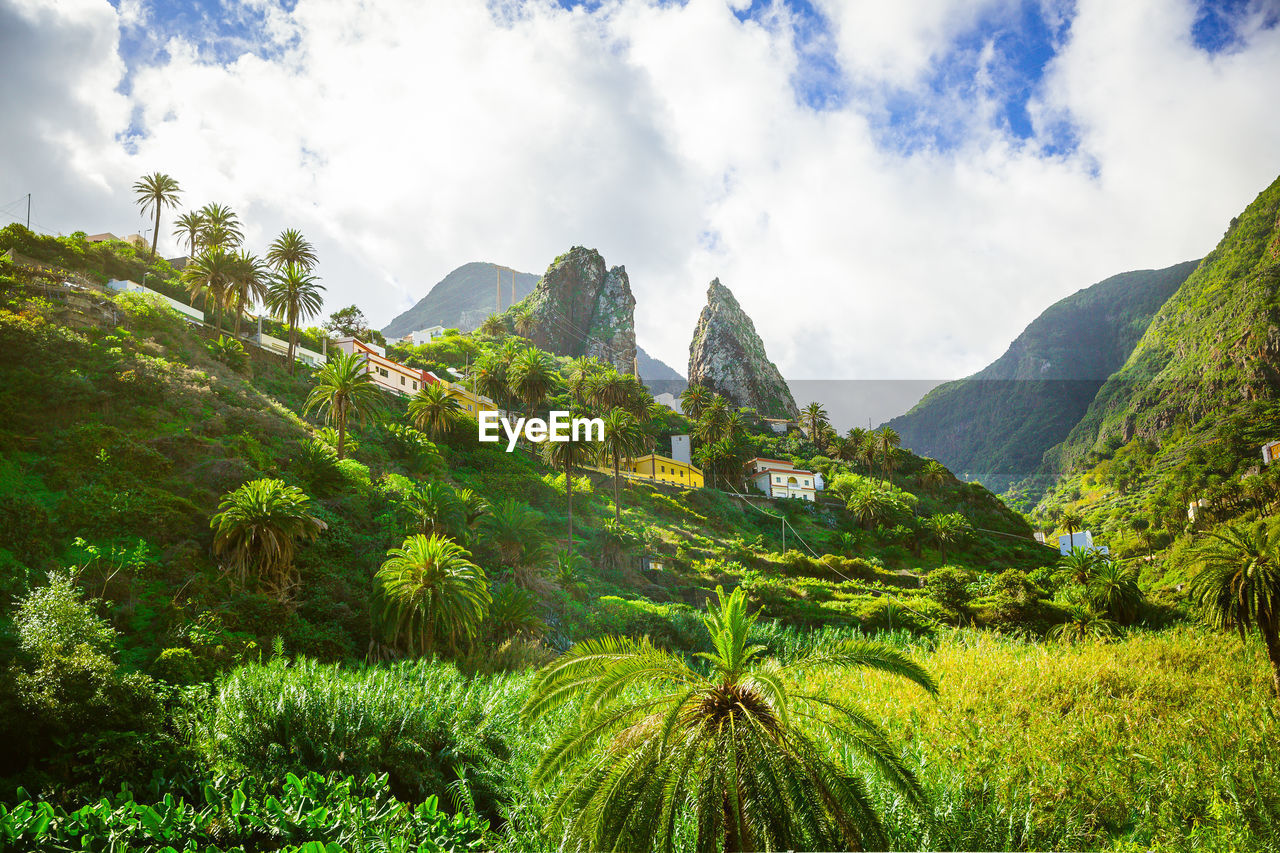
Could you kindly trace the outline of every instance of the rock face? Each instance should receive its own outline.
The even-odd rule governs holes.
[[[701,313],[691,342],[688,375],[689,384],[706,386],[723,395],[735,405],[754,408],[763,417],[792,418],[798,417],[798,408],[787,385],[774,364],[768,359],[763,343],[754,326],[728,288],[715,278],[708,287],[708,301]]]
[[[631,373],[635,367],[636,351],[634,324],[635,301],[625,269],[619,266],[608,269],[599,251],[574,246],[550,265],[525,303],[532,315],[533,327],[528,337],[541,349],[563,356],[592,356],[612,365],[621,373]]]

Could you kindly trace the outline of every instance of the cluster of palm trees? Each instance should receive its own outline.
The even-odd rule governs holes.
[[[746,440],[749,420],[755,416],[751,409],[734,409],[725,397],[705,386],[695,384],[688,387],[681,395],[681,406],[686,416],[693,421],[693,433],[697,443],[694,452],[695,459],[712,485],[723,483],[736,487],[741,484],[744,466],[753,453]]]
[[[1068,603],[1069,619],[1050,631],[1050,639],[1075,640],[1090,637],[1106,637],[1117,633],[1121,626],[1132,624],[1138,617],[1144,598],[1138,583],[1137,570],[1099,551],[1080,548],[1074,548],[1059,561],[1057,580],[1069,590],[1074,590],[1074,600]]]
[[[286,229],[270,245],[262,258],[243,248],[244,234],[239,217],[230,207],[217,203],[210,203],[176,217],[174,236],[185,243],[190,260],[180,275],[193,300],[200,298],[206,311],[213,310],[217,331],[222,331],[225,311],[234,315],[233,333],[239,336],[242,317],[255,305],[261,305],[285,322],[289,329],[288,362],[293,373],[299,329],[304,321],[318,314],[323,304],[323,287],[313,272],[318,261],[314,246],[296,229]],[[176,180],[160,172],[142,177],[134,186],[136,198],[144,213],[153,213],[155,222],[151,252],[154,259],[162,209],[177,207],[182,190]]]

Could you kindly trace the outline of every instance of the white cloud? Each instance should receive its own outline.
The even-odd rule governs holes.
[[[252,245],[262,247],[282,226],[300,227],[318,243],[331,310],[356,300],[379,323],[408,306],[455,265],[489,259],[536,272],[571,244],[594,246],[632,275],[641,343],[681,371],[708,280],[719,275],[752,315],[773,357],[788,376],[820,378],[957,377],[983,366],[1052,301],[1117,271],[1170,264],[1208,252],[1230,218],[1279,172],[1280,116],[1267,102],[1280,69],[1280,32],[1245,17],[1239,46],[1212,58],[1190,44],[1191,7],[1181,0],[1082,1],[1030,112],[1045,137],[1066,123],[1079,134],[1074,154],[1047,154],[1038,141],[1011,140],[999,126],[996,101],[1009,71],[988,43],[974,56],[982,74],[956,93],[919,92],[922,103],[964,134],[954,150],[886,151],[875,132],[877,92],[914,87],[983,16],[1013,14],[1006,0],[913,4],[829,3],[833,43],[853,94],[842,108],[818,113],[798,103],[794,88],[801,62],[785,12],[742,23],[725,0],[691,0],[683,5],[614,1],[591,13],[540,2],[498,7],[475,3],[385,2],[354,8],[340,0],[300,0],[292,14],[259,0],[239,20],[262,20],[263,49],[219,64],[198,36],[166,32],[157,8],[134,4],[117,15],[104,1],[52,6],[0,4],[0,72],[25,84],[5,87],[0,159],[21,165],[0,175],[0,203],[35,187],[39,222],[63,231],[139,228],[127,188],[138,175],[159,169],[180,179],[190,203],[219,200],[240,210]],[[116,93],[125,68],[118,54],[118,25],[161,35],[156,58],[133,70],[128,97]],[[145,132],[129,147],[120,139],[133,117]]]

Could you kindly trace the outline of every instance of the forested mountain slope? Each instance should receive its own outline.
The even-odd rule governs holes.
[[[938,459],[967,479],[978,480],[999,493],[1037,469],[1045,452],[1068,436],[1108,377],[1123,364],[1155,312],[1197,266],[1194,260],[1163,269],[1128,272],[1113,276],[1057,302],[1032,322],[999,359],[972,376],[938,386],[907,413],[888,422],[912,451]]]

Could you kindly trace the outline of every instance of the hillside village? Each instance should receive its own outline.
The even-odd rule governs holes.
[[[171,214],[188,254],[165,260],[139,238],[40,235],[14,223],[0,233],[0,399],[8,416],[0,431],[0,716],[13,749],[1,759],[0,838],[75,844],[107,824],[141,845],[156,838],[149,803],[165,803],[181,844],[290,849],[340,836],[344,847],[432,837],[421,849],[546,849],[554,798],[594,796],[589,761],[561,780],[543,772],[573,714],[555,700],[563,667],[601,657],[694,680],[717,653],[772,657],[723,667],[707,690],[740,690],[743,708],[791,665],[790,695],[865,699],[873,759],[852,764],[876,815],[845,846],[1042,849],[1185,841],[1185,812],[1217,840],[1276,838],[1276,724],[1255,714],[1280,686],[1273,611],[1214,610],[1207,565],[1232,585],[1243,553],[1271,554],[1279,489],[1274,395],[1252,351],[1237,370],[1254,382],[1247,413],[1189,421],[1171,438],[1089,404],[1065,444],[1046,454],[1063,466],[1027,513],[908,447],[892,424],[837,433],[821,400],[797,404],[751,320],[726,285],[714,279],[691,339],[686,388],[663,405],[641,375],[630,277],[591,248],[571,247],[525,288],[509,267],[465,265],[485,293],[427,300],[475,328],[399,322],[374,330],[358,305],[326,309],[323,261],[303,234],[288,229],[255,254],[234,211],[214,203],[179,214],[176,181],[156,174],[139,181],[139,203]],[[479,441],[482,417],[537,418],[556,410],[601,420],[603,441]],[[1242,241],[1280,242],[1278,181],[1168,299],[1200,304],[1187,293]],[[945,426],[970,409],[965,386],[923,400],[919,410]],[[1246,283],[1274,294],[1276,261],[1264,254]],[[1132,767],[1136,754],[1153,767],[1180,766],[1178,779]],[[614,722],[634,733],[644,720],[628,705]],[[312,819],[321,808],[345,815],[323,830]],[[619,669],[612,691],[645,690]],[[923,443],[930,422],[917,411],[910,427]],[[1132,350],[1148,348],[1166,307]],[[605,764],[626,739],[601,741]],[[1098,400],[1130,393],[1104,382]],[[1186,742],[1186,725],[1212,734]]]

